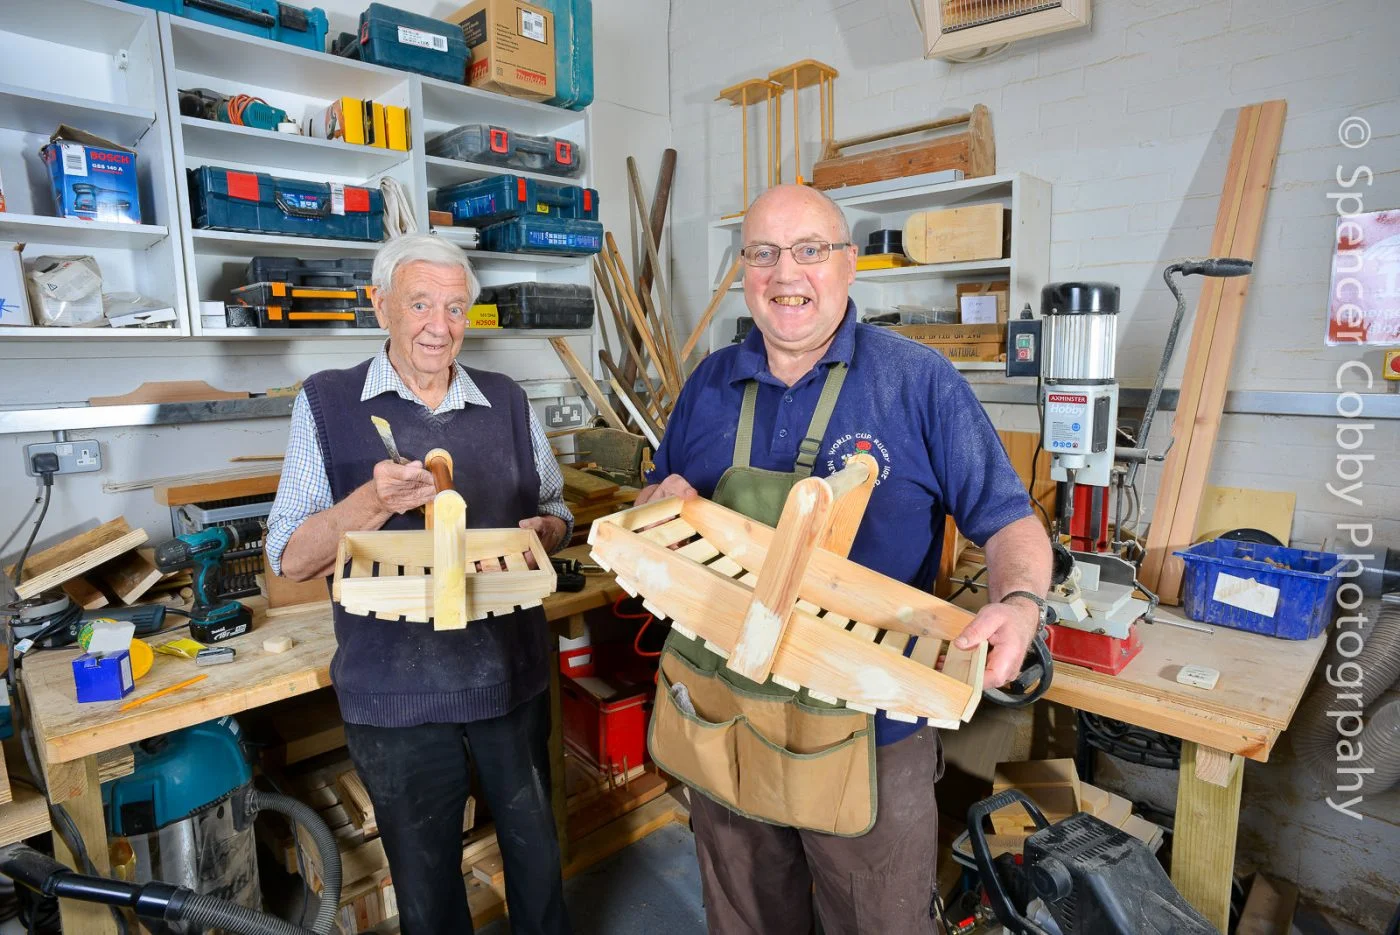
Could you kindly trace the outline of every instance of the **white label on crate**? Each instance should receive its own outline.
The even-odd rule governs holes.
[[[63,166],[63,170],[66,175],[79,176],[88,176],[88,169],[85,148],[82,144],[70,143],[63,143],[61,147]]]
[[[520,9],[520,36],[543,44],[547,41],[545,18],[542,13],[533,12]]]
[[[1215,601],[1271,618],[1275,616],[1280,590],[1263,584],[1252,579],[1240,578],[1223,572],[1218,575],[1212,596]]]
[[[340,216],[345,215],[345,185],[342,183],[330,182],[331,198],[331,210],[332,214]]]
[[[442,52],[448,52],[448,42],[445,36],[439,35],[402,26],[399,26],[397,31],[399,43]]]

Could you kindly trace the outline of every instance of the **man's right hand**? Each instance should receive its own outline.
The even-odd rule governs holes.
[[[688,499],[698,496],[698,492],[679,474],[670,474],[661,483],[648,486],[640,491],[635,501],[635,505],[640,506],[652,501],[674,496],[683,499]]]
[[[402,514],[431,502],[436,494],[434,479],[419,460],[401,465],[389,460],[382,460],[375,465],[372,489],[382,511],[394,514]]]

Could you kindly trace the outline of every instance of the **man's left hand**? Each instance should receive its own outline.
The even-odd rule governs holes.
[[[551,554],[560,546],[567,527],[563,520],[554,516],[537,516],[521,520],[518,524],[520,528],[534,530],[539,537],[546,552]],[[527,560],[531,559],[527,554]]]
[[[985,687],[1001,687],[1008,683],[1019,673],[1028,648],[1038,629],[1039,619],[1038,609],[1028,601],[1014,598],[1012,603],[989,603],[978,612],[972,621],[956,639],[954,644],[960,649],[967,649],[985,641],[990,645],[984,677]]]

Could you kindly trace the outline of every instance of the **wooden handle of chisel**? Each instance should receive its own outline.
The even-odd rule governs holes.
[[[440,493],[444,491],[453,489],[452,477],[453,473],[453,464],[451,454],[443,449],[438,448],[430,450],[425,456],[423,462],[426,470],[432,475],[436,492]],[[430,529],[434,528],[434,516],[433,503],[429,502],[425,509],[425,528]]]

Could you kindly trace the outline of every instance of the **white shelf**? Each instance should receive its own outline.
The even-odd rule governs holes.
[[[901,189],[852,197],[842,197],[839,189],[824,191],[842,208],[871,213],[896,213],[933,207],[986,196],[992,193],[1006,194],[1012,186],[1014,175],[1006,174]],[[743,225],[743,215],[712,220],[709,228],[716,230],[737,230]]]
[[[205,229],[194,229],[192,234],[196,247],[205,253],[222,253],[233,256],[251,256],[289,252],[278,249],[285,247],[304,257],[320,257],[344,255],[371,255],[381,247],[383,242],[340,240]]]
[[[1005,362],[956,361],[950,361],[954,368],[961,371],[1004,371],[1006,366]]]
[[[567,184],[576,185],[585,184],[578,179],[519,170],[513,168],[474,163],[434,156],[426,156],[427,187],[431,190],[469,181],[505,174],[509,174],[554,184]]]
[[[88,338],[114,339],[125,338],[147,339],[178,335],[180,330],[172,325],[171,327],[155,328],[129,327],[122,328],[102,327],[11,326],[0,326],[0,338],[47,339],[65,339]]]
[[[114,0],[3,0],[0,4],[0,31],[15,33],[58,44],[100,52],[111,55],[130,48],[133,38],[152,14],[146,10]]]
[[[49,137],[61,123],[85,130],[124,146],[133,147],[155,123],[156,117],[154,111],[114,103],[75,97],[0,83],[0,127]]]
[[[574,256],[563,256],[544,254],[491,252],[468,246],[466,232],[448,227],[433,226],[431,232],[463,247],[475,266],[558,266],[567,267],[588,264],[592,255]]]
[[[422,94],[426,120],[456,124],[477,123],[499,124],[518,132],[539,135],[555,135],[564,127],[584,119],[582,113],[486,91],[425,76],[421,78]]]
[[[1010,271],[1010,261],[1006,259],[983,260],[921,265],[884,269],[858,271],[855,278],[859,282],[868,282],[884,284],[894,284],[947,277],[986,273],[1006,272]]]
[[[411,74],[239,33],[173,15],[169,20],[175,59],[179,70],[222,79],[237,85],[279,88],[326,100],[347,96],[381,100],[387,91],[407,83]]]
[[[388,333],[379,329],[358,328],[330,329],[285,329],[242,328],[204,329],[202,337],[208,339],[227,339],[277,341],[321,340],[328,339],[340,340],[371,339],[381,343]],[[558,337],[586,337],[592,333],[587,330],[534,329],[469,329],[464,332],[464,340],[489,340],[512,339],[528,340]],[[9,329],[23,331],[32,329]]]
[[[166,226],[129,224],[21,214],[0,213],[0,240],[33,243],[96,247],[108,247],[138,250],[147,248],[167,238],[170,232]]]
[[[281,169],[318,171],[333,176],[352,176],[362,180],[367,180],[410,158],[410,153],[240,126],[185,116],[180,119],[187,164],[217,164],[222,161]]]

